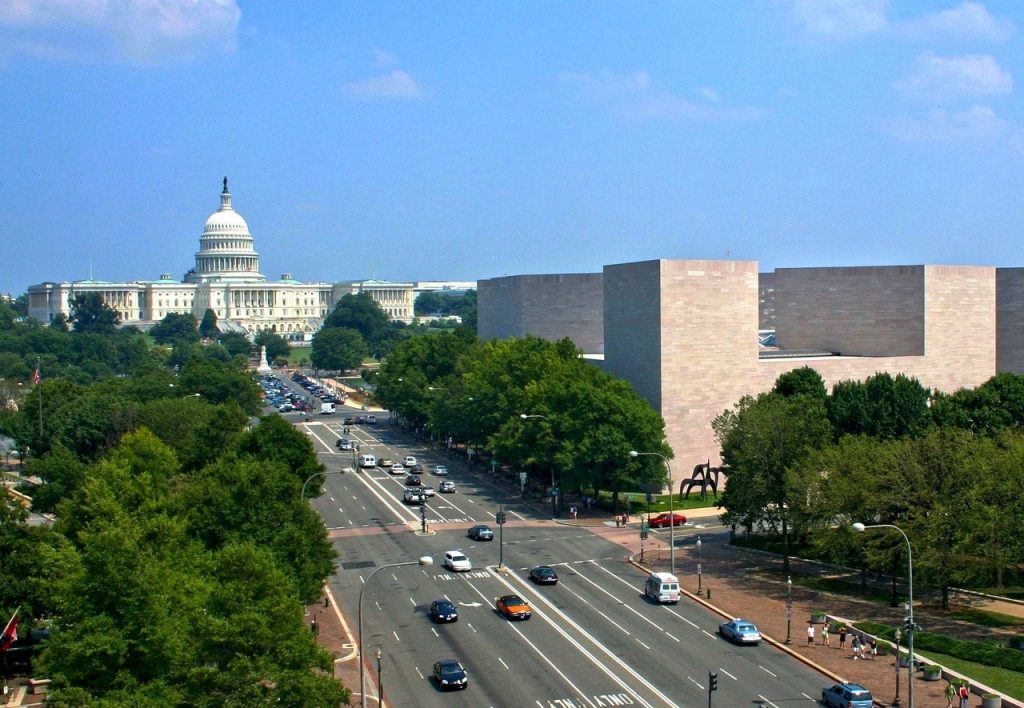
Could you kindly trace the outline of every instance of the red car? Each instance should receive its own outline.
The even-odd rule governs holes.
[[[652,528],[667,528],[671,526],[683,526],[686,522],[686,516],[676,513],[662,513],[650,520],[648,525]]]

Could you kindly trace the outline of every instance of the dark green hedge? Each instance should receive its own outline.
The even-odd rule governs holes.
[[[986,642],[956,639],[943,635],[926,632],[915,632],[914,637],[915,648],[924,651],[933,651],[976,663],[1017,672],[1024,673],[1024,654],[1010,650],[998,642]],[[859,622],[854,625],[857,629],[895,643],[895,627],[875,622]],[[905,637],[901,640],[905,646]]]

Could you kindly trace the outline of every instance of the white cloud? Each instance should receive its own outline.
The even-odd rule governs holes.
[[[345,95],[353,99],[368,102],[372,101],[396,99],[401,100],[418,100],[424,97],[424,92],[412,76],[401,69],[396,69],[387,73],[345,83],[342,88]]]
[[[910,32],[929,36],[940,35],[957,37],[986,39],[992,41],[1001,41],[1010,37],[1015,29],[1009,20],[993,17],[981,3],[968,0],[955,7],[922,17],[907,23],[907,28]]]
[[[6,55],[28,54],[33,56],[83,60],[115,60],[141,64],[160,62],[189,60],[204,54],[233,52],[237,46],[237,30],[241,15],[235,0],[0,0],[0,42]]]
[[[1012,93],[1013,79],[1009,71],[1002,69],[992,56],[975,54],[951,57],[940,57],[929,51],[918,56],[909,75],[893,84],[904,95],[929,101],[966,96],[998,95]]]
[[[1006,122],[999,118],[989,106],[975,105],[963,111],[953,112],[938,108],[921,117],[902,116],[890,121],[887,131],[895,137],[910,142],[950,142],[999,138],[1007,134],[1009,127]]]
[[[374,66],[382,68],[397,66],[398,61],[396,56],[384,50],[376,49],[373,50]]]
[[[794,20],[808,33],[836,39],[845,39],[881,31],[887,28],[888,22],[886,14],[887,4],[886,0],[789,0],[788,4]]]
[[[765,110],[754,107],[741,107],[731,108],[717,105],[721,100],[717,93],[707,88],[699,89],[704,101],[695,101],[675,95],[656,84],[646,72],[638,71],[628,74],[615,74],[607,71],[597,75],[577,72],[566,71],[560,73],[558,77],[563,82],[577,86],[583,99],[602,106],[623,117],[646,119],[733,120],[755,120],[765,116]]]

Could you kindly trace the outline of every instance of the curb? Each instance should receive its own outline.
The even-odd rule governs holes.
[[[845,682],[842,677],[823,667],[801,654],[792,650],[789,645],[787,645],[763,633],[761,635],[763,640],[837,683]],[[703,606],[712,612],[726,619],[733,619],[732,615],[716,605],[687,590],[680,588],[680,593]],[[635,567],[648,573],[654,572],[634,559],[636,554],[631,554],[626,557],[626,561]]]

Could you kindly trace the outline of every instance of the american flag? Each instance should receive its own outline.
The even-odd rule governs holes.
[[[6,626],[2,634],[0,634],[0,651],[6,651],[18,638],[17,629],[18,621],[17,617],[18,611],[17,609],[14,614]]]
[[[33,384],[40,384],[41,378],[40,369],[38,365],[35,369],[33,374],[32,379]]]

